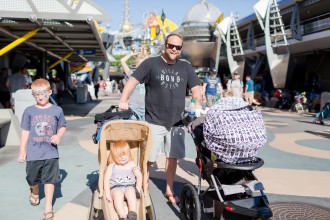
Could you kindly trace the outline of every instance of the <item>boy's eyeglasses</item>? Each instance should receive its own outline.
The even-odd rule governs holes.
[[[173,49],[175,46],[176,50],[180,51],[182,48],[183,47],[179,45],[175,45],[168,43],[167,44],[167,48],[172,49]]]
[[[35,98],[39,95],[48,95],[48,90],[36,90],[32,92],[32,94]]]

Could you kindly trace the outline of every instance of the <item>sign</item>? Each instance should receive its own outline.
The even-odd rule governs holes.
[[[96,50],[94,49],[79,49],[75,51],[76,54],[86,56],[92,56],[96,54]]]

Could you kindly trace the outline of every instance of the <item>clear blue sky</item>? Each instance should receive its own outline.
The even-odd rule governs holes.
[[[130,19],[131,23],[136,24],[141,23],[143,13],[147,11],[152,12],[156,10],[160,16],[163,8],[165,14],[167,18],[171,20],[180,26],[185,15],[194,4],[200,2],[200,0],[129,0],[130,12]],[[239,16],[238,20],[253,13],[253,7],[259,0],[207,0],[207,1],[220,9],[225,15],[225,17],[230,15],[231,12],[237,12]],[[123,12],[124,0],[93,0],[96,4],[105,10],[112,20],[109,22],[103,22],[102,25],[109,24],[112,32],[118,30],[123,20]]]

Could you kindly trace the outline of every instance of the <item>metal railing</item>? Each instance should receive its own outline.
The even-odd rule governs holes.
[[[326,30],[330,30],[330,13],[326,13],[310,19],[307,19],[301,22],[301,30],[302,36],[312,34]],[[265,39],[264,32],[260,34],[256,35],[254,41],[255,41],[255,45],[256,47],[265,45]],[[284,26],[287,39],[292,39],[292,35],[290,27],[290,25]],[[244,39],[242,45],[244,50],[248,49],[247,39]]]

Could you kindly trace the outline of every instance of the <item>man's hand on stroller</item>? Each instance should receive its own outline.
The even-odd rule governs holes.
[[[119,107],[119,109],[124,110],[128,110],[128,104],[129,103],[125,102],[120,101],[118,105]]]

